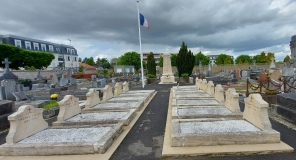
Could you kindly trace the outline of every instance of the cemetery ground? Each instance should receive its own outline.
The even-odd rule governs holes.
[[[153,89],[157,91],[156,95],[154,97],[150,102],[144,111],[125,138],[121,143],[114,153],[110,159],[116,160],[137,159],[149,160],[156,159],[211,159],[224,160],[235,159],[246,160],[253,159],[251,160],[268,159],[272,160],[285,159],[296,159],[296,153],[282,153],[262,155],[239,155],[215,157],[163,157],[161,156],[163,144],[166,123],[169,99],[170,91],[171,88],[177,85],[159,85],[155,84],[153,85],[146,85],[144,90]],[[280,132],[281,140],[285,143],[289,145],[293,148],[296,148],[296,132],[294,126],[286,126],[274,120],[278,119],[275,117],[270,117],[270,121],[274,130]],[[62,156],[15,156],[11,156],[1,157],[0,155],[0,160],[5,159],[57,159],[96,159],[96,155],[66,155]],[[3,131],[0,136],[0,142],[1,144],[5,143],[5,138],[7,134],[7,131]],[[49,119],[46,121],[50,124],[55,121],[56,121],[56,117]],[[130,89],[131,90],[141,90],[142,88],[140,85]],[[242,100],[240,100],[240,105],[242,112],[244,108],[244,104]]]

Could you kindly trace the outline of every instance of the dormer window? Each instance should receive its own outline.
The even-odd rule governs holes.
[[[38,43],[33,43],[35,52],[36,51],[39,51],[39,44]]]
[[[70,54],[70,48],[67,48],[67,53]]]
[[[46,50],[46,45],[45,44],[41,44],[41,50],[45,52]]]
[[[20,47],[21,49],[21,40],[15,40],[15,45],[16,47]]]
[[[55,52],[53,50],[53,46],[51,45],[49,45],[49,51],[51,52]]]
[[[59,54],[60,52],[60,48],[58,47],[56,47],[56,50]]]
[[[75,50],[73,49],[71,49],[71,54],[74,55],[75,55]]]
[[[25,46],[27,50],[31,50],[31,42],[27,41],[25,41]]]

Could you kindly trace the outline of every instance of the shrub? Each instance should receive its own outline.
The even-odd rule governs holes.
[[[148,74],[156,75],[156,65],[153,53],[151,52],[150,52],[147,57],[147,66]]]
[[[189,77],[189,74],[188,73],[185,73],[181,74],[181,77]]]
[[[150,78],[156,78],[156,76],[152,74],[147,74],[147,77]]]
[[[57,101],[48,101],[50,102],[46,104],[40,107],[40,108],[47,109],[57,107],[59,106]]]

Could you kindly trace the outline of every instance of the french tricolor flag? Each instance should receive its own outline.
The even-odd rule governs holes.
[[[140,13],[140,18],[139,16],[140,20],[140,25],[141,25],[148,28],[149,29],[148,21],[146,20],[144,16]]]

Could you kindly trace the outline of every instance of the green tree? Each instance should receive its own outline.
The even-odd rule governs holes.
[[[4,62],[4,58],[8,58],[8,59],[11,63],[9,66],[10,68],[15,69],[19,69],[20,67],[33,68],[38,69],[42,69],[48,67],[51,63],[52,61],[55,57],[52,53],[48,52],[38,52],[27,50],[22,49],[8,44],[0,44],[0,60]],[[1,67],[5,67],[5,65],[1,63]]]
[[[252,58],[248,55],[242,55],[238,56],[235,60],[235,63],[238,64],[244,64],[242,63],[248,64],[246,63],[251,64],[252,62]]]
[[[82,60],[79,56],[78,62],[82,62]]]
[[[94,66],[95,64],[93,57],[89,57],[91,58],[86,58],[85,63],[89,65]]]
[[[267,63],[267,57],[265,52],[264,51],[259,54],[254,56],[253,59],[254,60],[256,60],[256,63]]]
[[[214,63],[218,65],[227,64],[233,64],[233,59],[228,55],[225,54],[221,54],[217,56],[215,60],[216,62]]]
[[[290,60],[290,56],[288,54],[284,59],[283,63],[284,62],[288,62]]]
[[[118,62],[118,58],[112,58],[110,62],[111,66],[116,66]]]
[[[183,41],[179,51],[177,58],[177,67],[179,75],[180,78],[182,74],[186,73],[190,75],[191,75],[194,65],[195,61],[193,53],[192,53],[190,49],[188,52],[187,46]]]
[[[95,63],[95,65],[100,66],[101,66],[101,62],[100,64],[101,60],[99,57],[98,57]]]
[[[271,63],[271,59],[274,58],[275,61],[275,57],[274,53],[268,52],[266,58],[267,63]]]
[[[120,57],[119,64],[122,65],[133,65],[135,68],[137,70],[141,68],[140,54],[137,54],[139,53],[132,51],[134,52],[127,52],[123,55]]]
[[[154,75],[155,77],[156,73],[156,65],[153,52],[150,52],[147,57],[147,73],[150,74]]]
[[[177,54],[171,54],[171,58],[170,56],[171,62],[172,67],[173,66],[177,66]]]
[[[163,56],[161,55],[159,59],[158,65],[159,67],[163,67]]]
[[[198,65],[199,65],[200,60],[202,63],[202,65],[208,65],[210,61],[210,59],[201,52],[199,52],[199,53],[195,55],[195,64]]]

